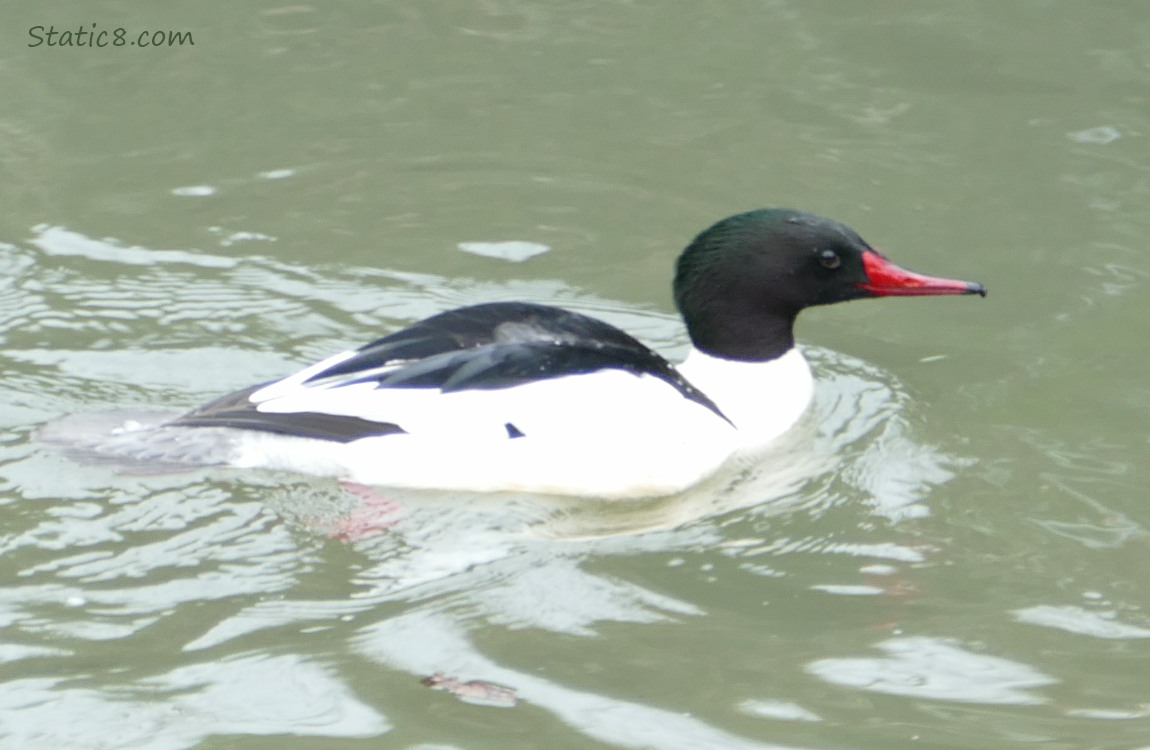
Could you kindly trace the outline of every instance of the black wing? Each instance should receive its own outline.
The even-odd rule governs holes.
[[[344,443],[366,437],[405,433],[397,424],[362,419],[358,417],[318,412],[292,412],[282,413],[258,411],[257,404],[250,400],[249,395],[271,383],[263,383],[219,398],[167,423],[168,426],[187,427],[227,427],[318,439]]]
[[[595,318],[548,305],[519,302],[496,302],[454,309],[425,319],[359,348],[354,356],[312,376],[308,382],[373,370],[398,363],[424,359],[445,353],[463,351],[494,344],[563,343],[569,345],[589,345],[595,342],[653,354],[645,345],[619,329]]]
[[[603,369],[621,369],[637,375],[649,374],[667,382],[687,398],[726,418],[709,398],[687,381],[668,361],[625,332],[596,318],[547,305],[519,302],[497,302],[460,308],[435,315],[360,348],[352,357],[314,375],[306,382],[316,382],[335,377],[347,378],[346,383],[376,382],[379,387],[435,387],[447,392],[469,389],[492,389],[507,388],[537,380],[592,372]]]

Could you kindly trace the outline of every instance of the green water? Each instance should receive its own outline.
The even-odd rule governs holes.
[[[0,39],[0,384],[0,745],[6,748],[896,748],[1150,748],[1150,583],[1146,567],[1150,438],[1147,236],[1150,225],[1150,5],[1059,1],[586,3],[421,1],[366,4],[63,2],[8,10]],[[985,282],[988,299],[889,300],[811,310],[798,327],[821,382],[810,418],[737,494],[708,486],[684,498],[603,508],[547,499],[395,495],[366,501],[331,482],[257,472],[124,476],[61,459],[34,440],[37,426],[62,415],[122,408],[187,408],[455,305],[497,299],[547,300],[606,317],[673,356],[686,344],[669,302],[670,263],[692,234],[730,212],[784,204],[836,217],[912,269]],[[190,32],[194,46],[30,47],[33,27],[88,28]],[[516,706],[473,705],[419,683],[434,672],[514,689]],[[550,251],[518,264],[459,251],[459,243],[512,240],[544,244]],[[349,541],[342,522],[358,502],[377,502],[379,532]]]

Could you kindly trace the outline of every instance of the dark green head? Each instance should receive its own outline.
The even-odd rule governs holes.
[[[728,217],[700,233],[678,258],[673,295],[696,347],[715,356],[741,360],[770,360],[793,347],[793,322],[800,311],[807,307],[875,296],[906,295],[986,294],[981,284],[918,275],[895,266],[853,230],[839,222],[797,210],[773,208],[752,211]]]

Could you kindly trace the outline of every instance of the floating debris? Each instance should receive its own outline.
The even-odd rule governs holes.
[[[517,704],[516,690],[483,680],[462,681],[455,677],[449,676],[441,672],[437,672],[421,680],[421,684],[437,690],[442,690],[450,693],[465,702],[480,705],[500,707],[511,707]]]

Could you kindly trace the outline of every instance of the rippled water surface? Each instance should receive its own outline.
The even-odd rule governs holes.
[[[331,5],[64,3],[13,15],[0,50],[0,359],[0,746],[7,748],[885,748],[1150,748],[1150,586],[1146,565],[1150,439],[1147,236],[1150,225],[1150,7],[1053,1],[826,4],[717,0],[675,10],[657,4],[514,2]],[[513,298],[556,303],[605,318],[673,356],[687,343],[669,302],[670,263],[692,234],[729,212],[779,203],[838,217],[909,268],[986,282],[989,299],[892,300],[811,310],[798,329],[819,381],[812,411],[768,456],[675,498],[604,505],[556,498],[401,492],[269,472],[122,473],[65,459],[36,439],[41,426],[67,414],[182,410],[456,305]],[[29,47],[32,26],[191,30],[196,45],[165,49]]]

